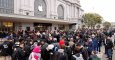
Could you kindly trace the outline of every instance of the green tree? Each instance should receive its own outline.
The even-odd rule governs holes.
[[[103,25],[105,29],[109,29],[109,28],[111,25],[111,23],[106,21],[106,22],[103,23]]]
[[[99,23],[96,27],[99,29],[101,27]]]
[[[99,14],[95,13],[86,13],[81,17],[84,19],[84,23],[89,27],[94,28],[96,24],[101,24],[102,22],[102,18]]]
[[[85,28],[85,25],[82,25],[82,28]]]

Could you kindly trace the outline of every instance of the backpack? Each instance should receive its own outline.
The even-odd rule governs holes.
[[[14,60],[18,59],[18,51],[14,51],[12,55],[12,60]]]
[[[9,51],[9,47],[7,42],[6,42],[2,44],[1,55],[4,56],[8,56],[9,54],[8,49]]]
[[[72,56],[77,60],[84,60],[82,54],[78,54],[81,55],[79,57],[75,55]]]
[[[39,57],[36,55],[34,55],[34,58],[37,60],[38,60]]]
[[[66,56],[67,58],[67,53],[64,52],[63,49],[59,49],[57,55],[57,60],[67,60],[67,59]]]
[[[30,59],[33,60],[40,60],[40,56],[39,58],[40,54],[36,53],[38,54],[34,53],[31,53],[33,54],[33,58]]]
[[[67,54],[65,53],[59,53],[58,56],[58,60],[68,60],[66,58]]]

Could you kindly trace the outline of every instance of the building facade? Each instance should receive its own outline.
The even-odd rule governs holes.
[[[0,31],[10,31],[17,30],[15,31],[20,30],[53,30],[51,31],[58,30],[67,30],[71,29],[74,30],[78,28],[79,28],[79,27],[82,23],[82,19],[80,18],[81,14],[84,11],[81,9],[80,2],[79,0],[0,0]]]

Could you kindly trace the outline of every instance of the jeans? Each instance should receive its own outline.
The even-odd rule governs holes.
[[[98,51],[98,47],[94,46],[96,47],[93,47],[93,51]]]
[[[107,49],[107,56],[110,58],[112,58],[112,49]]]

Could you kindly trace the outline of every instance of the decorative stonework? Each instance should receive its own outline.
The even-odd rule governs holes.
[[[57,9],[58,19],[64,19],[64,7],[61,5],[59,5]]]
[[[0,0],[0,13],[10,14],[14,13],[14,0]]]
[[[34,5],[34,15],[38,17],[46,17],[47,12],[47,8],[45,0],[35,0]]]

